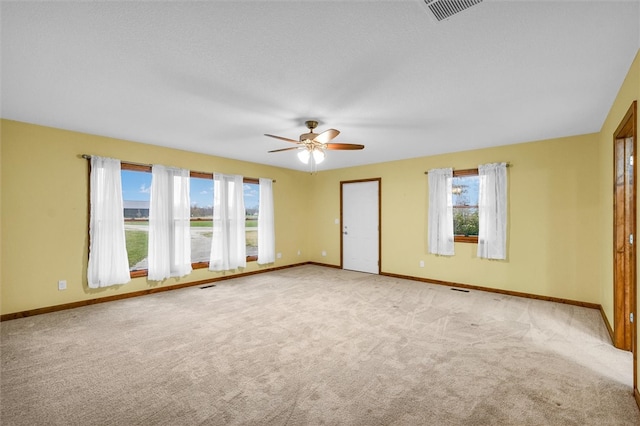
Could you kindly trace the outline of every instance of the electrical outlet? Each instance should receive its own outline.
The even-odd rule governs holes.
[[[424,261],[422,260],[420,260],[419,265],[422,269],[424,266]]]
[[[301,250],[298,249],[297,254],[299,257],[301,254]]]
[[[323,250],[321,254],[322,254],[323,257],[326,257],[327,256],[327,252]]]
[[[282,258],[282,253],[278,252],[277,254],[277,258],[279,259]]]
[[[58,290],[66,290],[67,286],[67,281],[65,280],[59,280],[58,283]]]

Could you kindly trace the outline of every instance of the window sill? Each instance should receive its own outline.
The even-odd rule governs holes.
[[[478,242],[478,237],[476,236],[454,236],[454,242],[471,243],[473,243],[477,244]]]
[[[136,270],[134,271],[130,271],[130,277],[133,278],[144,277],[148,276],[148,270]],[[208,268],[209,264],[208,262],[198,262],[192,264],[192,269],[203,269]],[[248,262],[257,261],[257,256],[247,256],[246,261]]]
[[[130,276],[131,278],[144,277],[148,276],[148,270],[136,270],[134,271],[130,271]]]

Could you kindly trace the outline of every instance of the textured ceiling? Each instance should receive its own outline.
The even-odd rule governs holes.
[[[264,132],[297,139],[307,119],[319,120],[318,132],[332,127],[342,131],[336,142],[365,144],[364,151],[331,151],[318,169],[330,169],[599,131],[640,44],[640,1],[487,1],[438,23],[421,0],[389,1],[42,2],[1,2],[2,117],[10,119],[305,171],[292,151],[268,154],[268,150],[290,147],[289,143],[265,137]]]

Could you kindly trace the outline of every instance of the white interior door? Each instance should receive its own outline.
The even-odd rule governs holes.
[[[379,226],[379,180],[351,182],[342,182],[342,264],[344,269],[378,274],[380,270],[379,263],[379,237],[380,233]]]

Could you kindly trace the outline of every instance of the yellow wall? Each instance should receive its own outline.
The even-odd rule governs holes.
[[[204,269],[196,270],[186,277],[157,283],[138,278],[125,285],[93,290],[87,287],[86,274],[88,251],[88,161],[78,157],[83,153],[112,157],[132,162],[165,164],[198,171],[240,174],[249,177],[269,177],[277,181],[274,187],[276,250],[283,255],[273,266],[281,266],[305,261],[296,251],[306,252],[306,220],[293,206],[308,206],[309,194],[306,189],[310,176],[306,173],[120,140],[39,126],[12,121],[1,120],[2,230],[1,313],[5,314],[138,291],[156,287],[207,279],[222,275]],[[57,290],[57,282],[62,279],[68,280],[68,290],[62,291]],[[250,262],[244,272],[261,268],[254,262]]]
[[[88,163],[77,156],[84,153],[120,158],[127,161],[173,165],[199,171],[215,171],[276,179],[275,191],[277,251],[284,256],[275,263],[275,267],[309,261],[336,265],[340,264],[340,228],[333,221],[340,216],[339,181],[382,177],[382,271],[399,274],[602,304],[608,317],[612,318],[612,133],[632,100],[640,98],[640,62],[637,56],[600,133],[428,157],[322,172],[312,175],[306,173],[120,140],[5,120],[1,120],[1,265],[0,313],[4,314],[205,279],[221,275],[198,269],[185,278],[168,280],[159,284],[139,278],[124,286],[93,290],[86,287],[88,207]],[[476,257],[474,244],[456,243],[456,256],[440,257],[426,254],[427,179],[423,171],[438,167],[471,168],[483,163],[508,160],[514,166],[509,169],[509,208],[508,259],[504,261],[481,260]],[[68,291],[57,291],[58,279],[68,280]],[[258,269],[256,263],[249,263],[246,272]],[[425,268],[419,268],[419,260],[424,260]]]
[[[340,265],[340,228],[333,222],[339,215],[340,181],[380,177],[382,181],[382,241],[381,270],[385,272],[595,303],[599,303],[597,243],[591,236],[600,219],[598,194],[593,189],[597,178],[593,171],[598,164],[598,136],[593,134],[581,136],[515,145],[321,172],[312,181],[313,207],[310,213],[314,223],[309,240],[311,261]],[[427,179],[424,172],[432,168],[451,167],[458,169],[474,168],[483,163],[506,161],[513,165],[508,171],[509,222],[508,237],[508,259],[504,261],[491,261],[476,258],[477,244],[456,243],[454,257],[427,255]],[[419,267],[419,260],[426,262],[424,268]],[[320,254],[323,250],[327,252],[326,258]]]

